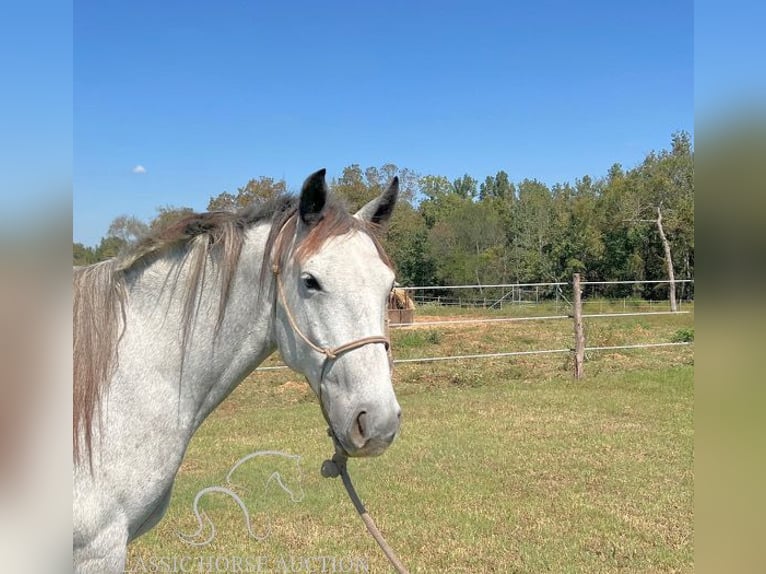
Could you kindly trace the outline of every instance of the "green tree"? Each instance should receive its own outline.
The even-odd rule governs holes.
[[[368,195],[373,196],[379,195],[389,184],[396,175],[399,179],[399,185],[400,189],[399,200],[411,203],[414,199],[418,184],[419,176],[413,171],[406,168],[400,168],[394,164],[390,163],[385,163],[380,168],[374,167],[369,167],[364,170],[364,183],[369,193]]]
[[[433,227],[438,221],[443,219],[460,208],[464,200],[453,192],[454,188],[447,178],[443,176],[427,175],[420,178],[419,185],[419,193],[422,199],[419,205],[419,210],[426,224],[429,228]]]
[[[287,190],[286,182],[282,179],[276,180],[270,177],[261,176],[247,182],[245,186],[238,188],[236,195],[225,191],[218,195],[211,198],[208,204],[208,210],[213,211],[219,210],[232,211],[254,204],[258,205],[266,202],[282,194],[285,194]]]
[[[511,217],[511,223],[508,229],[509,256],[510,260],[509,264],[513,277],[519,281],[533,281],[550,280],[555,276],[553,263],[550,256],[553,240],[553,206],[550,191],[545,185],[536,180],[524,179],[518,186],[518,199],[515,203]]]
[[[345,202],[350,211],[354,212],[379,195],[390,183],[394,176],[398,176],[400,189],[399,198],[400,202],[412,203],[416,194],[419,178],[416,173],[406,168],[401,168],[391,163],[386,163],[379,167],[371,166],[363,169],[357,164],[353,164],[344,168],[340,176],[331,180],[330,185],[331,192]]]
[[[116,257],[122,250],[126,248],[128,244],[126,240],[116,236],[107,236],[102,238],[95,250],[95,256],[97,261],[104,261],[104,260]]]
[[[672,135],[671,149],[649,153],[643,162],[627,174],[624,193],[618,198],[616,211],[636,247],[630,259],[635,262],[640,258],[643,263],[643,275],[648,279],[666,279],[679,273],[679,264],[684,275],[692,275],[693,269],[694,235],[693,231],[694,221],[693,155],[690,136],[683,131]],[[644,294],[648,296],[663,297],[668,293],[664,286],[660,289],[646,289]],[[671,307],[675,300],[671,294]]]
[[[466,173],[463,176],[454,180],[452,184],[453,192],[463,199],[468,199],[473,200],[477,195],[477,181]]]
[[[574,188],[567,184],[554,186],[552,190],[552,204],[553,214],[551,252],[553,275],[557,280],[569,280],[574,272],[586,273],[586,277],[590,277],[598,260],[603,256],[604,246],[598,207],[600,184],[593,182],[587,174],[580,180],[576,180]]]
[[[73,242],[73,265],[78,266],[85,266],[97,262],[96,254],[94,249],[77,242]]]
[[[157,214],[149,225],[151,231],[155,231],[164,228],[186,216],[193,214],[194,210],[188,207],[180,207],[165,205],[156,208]]]
[[[358,164],[353,164],[344,168],[340,177],[333,179],[330,184],[331,191],[338,197],[343,199],[352,213],[359,209],[376,196],[376,190],[369,185],[364,173]],[[367,168],[368,175],[372,178],[376,185],[379,177],[374,168]]]
[[[121,215],[114,218],[107,231],[107,237],[114,237],[119,239],[126,244],[134,243],[147,234],[149,227],[146,223],[133,216],[125,215]]]
[[[485,284],[495,283],[503,280],[505,270],[503,259],[504,232],[500,217],[488,204],[474,202],[462,197],[460,206],[449,212],[432,227],[429,234],[430,250],[436,266],[438,280],[445,284],[462,284],[466,283]]]
[[[589,176],[549,187],[531,178],[514,185],[504,170],[485,178],[481,185],[468,173],[453,181],[436,174],[421,176],[410,170],[388,163],[363,169],[357,163],[346,167],[331,183],[331,189],[347,203],[352,212],[379,194],[396,174],[400,180],[400,203],[382,238],[397,269],[398,280],[406,285],[568,280],[573,272],[586,273],[587,279],[667,279],[667,245],[671,253],[674,271],[681,277],[694,277],[694,193],[692,140],[686,132],[672,134],[670,149],[649,153],[640,164],[628,170],[615,163],[602,179]],[[73,244],[74,263],[83,264],[113,256],[148,230],[153,231],[191,212],[190,208],[160,207],[150,225],[128,216],[115,218],[108,233],[95,249]],[[285,181],[264,177],[251,180],[234,194],[226,192],[210,199],[209,209],[237,209],[248,204],[264,202],[286,191]],[[661,288],[619,287],[612,289],[611,295],[635,293],[653,297],[668,296]],[[662,234],[657,221],[659,212],[662,216]]]
[[[487,176],[479,189],[479,196],[480,200],[491,199],[500,199],[511,198],[515,193],[515,189],[513,185],[510,181],[508,175],[505,171],[500,170],[493,176]]]
[[[641,252],[642,236],[633,232],[627,222],[625,202],[633,202],[633,175],[624,171],[621,165],[615,163],[609,170],[597,208],[599,212],[601,223],[600,227],[604,245],[604,253],[594,264],[592,270],[601,280],[627,280],[644,278],[644,264]],[[628,295],[633,289],[619,287],[612,289],[613,294]]]
[[[409,202],[405,201],[398,205],[389,224],[384,243],[387,252],[395,265],[397,273],[397,281],[404,285],[426,285],[433,284],[436,280],[436,266],[428,247],[428,230],[423,219]]]

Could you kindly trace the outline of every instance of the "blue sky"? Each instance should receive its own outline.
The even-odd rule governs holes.
[[[48,205],[56,212],[67,206],[61,190],[69,190],[72,176],[72,7],[65,2],[46,0],[9,0],[0,4],[0,188],[3,208],[0,212],[0,224],[5,232],[10,227],[27,228],[29,217],[39,217],[41,206]]]
[[[159,205],[188,206],[202,211],[212,195],[244,185],[248,179],[262,175],[283,179],[295,190],[310,171],[326,166],[330,177],[338,176],[346,165],[379,166],[388,162],[422,173],[457,177],[467,172],[478,180],[504,169],[515,182],[527,176],[551,184],[589,175],[602,176],[615,161],[631,168],[650,151],[668,147],[673,131],[693,131],[693,7],[690,1],[509,2],[505,1],[276,2],[246,1],[206,2],[88,0],[74,4],[74,241],[96,245],[115,216],[128,213],[149,220]],[[132,173],[140,164],[146,173]]]
[[[762,115],[766,98],[766,76],[764,72],[763,55],[766,51],[766,36],[763,29],[766,18],[766,3],[749,0],[732,0],[724,4],[711,0],[698,0],[695,4],[694,34],[695,38],[695,109],[697,120],[704,123],[713,119],[727,118],[742,112],[752,112],[757,107]]]

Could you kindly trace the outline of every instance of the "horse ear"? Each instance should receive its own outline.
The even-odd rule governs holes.
[[[326,169],[323,168],[310,175],[303,184],[300,197],[299,210],[301,221],[308,226],[312,226],[321,220],[323,210],[326,204],[328,195],[328,189],[325,180]]]
[[[358,218],[376,224],[383,224],[388,221],[392,213],[396,203],[399,191],[399,181],[398,177],[394,177],[387,189],[378,197],[368,203],[359,210],[354,216]]]

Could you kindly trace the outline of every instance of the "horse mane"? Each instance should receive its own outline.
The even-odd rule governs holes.
[[[188,264],[188,274],[185,287],[181,325],[182,370],[198,298],[205,283],[205,271],[208,261],[218,266],[219,307],[214,337],[222,325],[246,231],[259,223],[270,223],[271,227],[265,246],[260,278],[262,290],[273,287],[272,261],[283,264],[291,253],[300,263],[318,251],[327,239],[358,230],[370,236],[382,260],[390,267],[391,263],[378,239],[377,226],[353,217],[341,203],[330,198],[319,221],[302,237],[292,253],[286,237],[294,237],[298,224],[298,197],[283,195],[261,205],[254,205],[235,211],[216,211],[190,214],[153,232],[113,259],[74,269],[73,284],[74,295],[73,308],[73,451],[75,463],[79,463],[84,453],[91,465],[93,418],[117,365],[119,338],[125,327],[125,307],[127,303],[127,279],[130,273],[139,273],[154,262],[175,253],[181,253]]]

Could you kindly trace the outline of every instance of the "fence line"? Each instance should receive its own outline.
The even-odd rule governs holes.
[[[475,285],[459,285],[445,286],[441,285],[423,286],[398,286],[396,287],[407,291],[428,290],[441,290],[464,289],[480,289],[503,288],[526,287],[557,286],[562,286],[570,284],[566,282],[549,282],[547,283],[515,283],[509,284]]]
[[[290,368],[286,365],[282,364],[282,365],[271,366],[261,367],[256,368],[255,371],[258,372],[274,371],[287,369]]]
[[[436,357],[413,358],[407,359],[398,359],[394,360],[394,364],[432,362],[451,360],[457,360],[483,358],[491,358],[528,355],[566,353],[571,352],[571,349],[555,349],[553,350],[541,350],[525,351],[505,352],[481,354],[459,355]]]
[[[500,358],[505,357],[550,354],[571,353],[574,349],[567,348],[565,349],[539,350],[506,352],[460,355],[399,359],[394,359],[394,364],[420,363],[435,362],[453,360],[465,360],[485,358]],[[626,350],[646,348],[683,346],[691,345],[691,342],[669,342],[667,343],[654,343],[593,347],[585,347],[586,352],[614,350]],[[288,369],[288,365],[277,365],[279,366],[260,367],[254,370],[259,372],[264,371],[272,371]]]
[[[496,284],[478,285],[480,284],[462,285],[438,285],[416,286],[398,286],[396,287],[407,291],[428,290],[476,289],[506,288],[521,287],[565,286],[571,284],[571,282],[535,282],[531,283],[518,283]],[[602,281],[581,281],[581,285],[642,284],[655,284],[670,283],[670,280],[624,280]],[[695,279],[675,279],[674,283],[693,283]]]
[[[607,285],[630,284],[659,284],[670,283],[670,280],[620,280],[616,281],[581,281],[580,285]],[[695,279],[675,279],[673,283],[693,283]]]
[[[555,298],[557,306],[561,298],[568,302],[563,287],[572,287],[572,282],[554,281],[550,282],[522,282],[481,285],[477,284],[463,285],[436,285],[402,286],[402,290],[406,291],[413,300],[422,305],[433,303],[444,307],[455,306],[473,308],[477,307],[486,308],[502,307],[506,304],[517,305],[540,303],[541,298],[548,301]],[[589,285],[597,297],[599,288],[603,289],[645,285],[649,289],[668,286],[671,280],[621,280],[599,281],[580,281],[581,288]],[[694,285],[694,279],[678,279],[673,282],[685,293],[688,285]],[[465,298],[460,295],[465,289],[472,293]],[[446,293],[444,297],[440,293]]]
[[[617,350],[624,350],[646,348],[648,348],[682,346],[687,346],[692,344],[692,342],[664,342],[662,343],[651,343],[628,345],[607,346],[595,347],[586,347],[585,350],[590,351]]]
[[[390,325],[390,328],[395,329],[428,326],[463,324],[497,323],[510,322],[517,322],[543,320],[552,320],[571,319],[573,315],[555,315],[551,316],[510,317],[498,318],[487,318],[426,321],[419,321],[411,323],[395,323]],[[636,316],[665,315],[673,315],[690,314],[690,311],[658,311],[654,312],[638,312],[616,313],[592,314],[582,314],[583,318],[619,317]]]
[[[437,357],[432,357],[405,359],[394,360],[394,364],[409,363],[434,362],[438,361],[471,359],[486,358],[494,358],[516,356],[548,354],[565,353],[571,353],[574,349],[562,349],[540,350],[491,353],[482,354],[460,355]],[[585,352],[611,350],[624,350],[644,348],[666,347],[677,346],[686,346],[692,344],[689,342],[673,342],[671,343],[654,343],[596,347],[585,347]]]
[[[433,362],[451,360],[473,359],[480,358],[493,358],[513,356],[564,353],[569,353],[572,349],[555,349],[553,350],[542,350],[522,351],[461,355],[455,355],[435,357],[429,357],[402,359],[394,359],[394,364]],[[258,371],[272,371],[290,368],[286,365],[277,365],[279,366],[261,367],[254,370]]]
[[[547,320],[556,319],[568,319],[570,315],[555,315],[553,316],[510,317],[500,318],[468,319],[449,320],[439,321],[428,321],[409,323],[401,323],[391,324],[389,328],[408,328],[415,327],[454,324],[487,323],[518,322],[521,321]]]
[[[582,317],[585,318],[616,317],[635,316],[662,315],[671,315],[690,314],[690,311],[654,311],[652,312],[638,312],[616,313],[590,314],[583,314]]]
[[[583,332],[582,319],[625,317],[632,316],[669,315],[689,314],[691,311],[665,311],[582,314],[582,302],[579,295],[582,285],[634,284],[651,284],[670,283],[670,280],[632,281],[580,281],[579,273],[574,275],[575,297],[573,315],[566,315],[464,319],[456,319],[444,321],[427,321],[408,324],[392,324],[390,328],[405,328],[421,326],[515,322],[570,319],[579,317],[581,322],[575,321],[575,334],[576,348],[520,351],[399,359],[393,360],[394,364],[423,363],[453,360],[468,360],[472,359],[574,353],[578,358],[584,352],[688,346],[692,342],[668,342],[589,347],[585,346]],[[434,289],[478,289],[554,286],[570,285],[567,281],[554,283],[523,283],[492,285],[424,286],[402,288],[411,291]],[[256,368],[260,372],[281,370],[289,368],[286,364]],[[574,371],[576,378],[582,377],[582,366]],[[692,283],[694,279],[683,279],[674,281],[678,283]]]
[[[450,297],[438,295],[416,295],[411,297],[416,304],[427,305],[435,303],[442,306],[459,306],[461,303],[466,306],[477,306],[481,307],[484,300],[489,304],[490,298],[484,297],[468,298]],[[637,306],[643,305],[647,306],[667,304],[667,300],[658,300],[624,297],[604,297],[606,298]],[[534,300],[508,300],[507,297],[512,294],[517,294],[509,290],[503,297],[493,303],[505,302],[507,305],[515,307],[541,304]],[[586,299],[586,304],[592,304],[601,300],[597,298],[595,299]],[[488,304],[487,308],[491,308]]]

